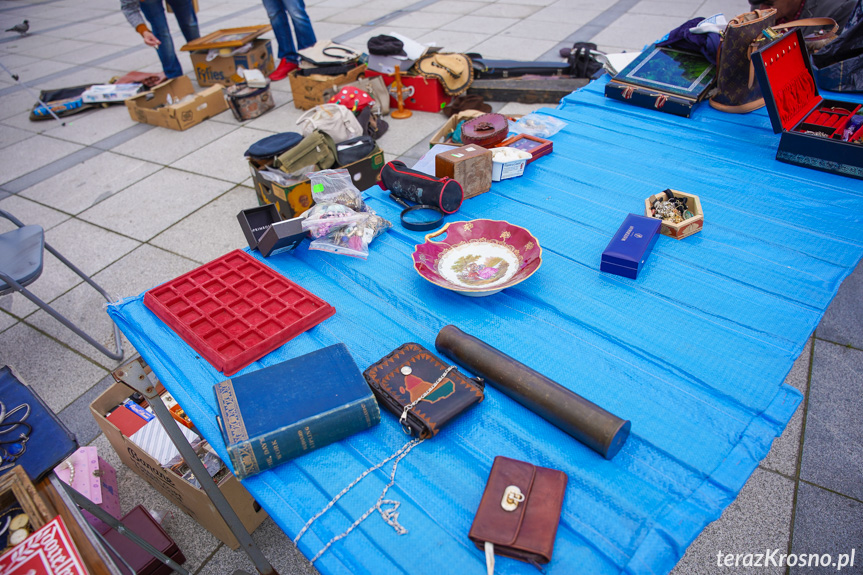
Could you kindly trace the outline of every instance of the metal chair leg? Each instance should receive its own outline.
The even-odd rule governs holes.
[[[115,323],[111,319],[113,327],[115,344],[115,351],[113,352],[108,349],[79,328],[49,305],[33,294],[22,285],[9,276],[0,272],[0,278],[7,284],[36,304],[99,351],[108,357],[117,361],[122,360],[124,353],[122,348],[119,330]],[[73,270],[79,273],[91,286],[96,284],[76,268],[72,266]],[[106,299],[111,304],[111,299],[107,295],[100,287],[96,286],[98,290]],[[52,249],[52,253],[57,254]]]

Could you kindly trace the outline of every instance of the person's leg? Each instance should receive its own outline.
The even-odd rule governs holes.
[[[287,6],[287,10],[292,22],[296,36],[296,46],[297,50],[302,50],[316,44],[316,37],[309,17],[305,9],[304,0],[285,0]]]
[[[200,37],[199,27],[192,0],[166,0],[174,13],[178,24],[187,42],[194,40]]]
[[[165,74],[168,79],[183,75],[182,68],[179,61],[176,56],[170,31],[163,6],[161,0],[141,0],[140,4],[141,12],[150,24],[153,34],[158,38],[161,43],[158,47],[157,51]]]
[[[288,19],[286,8],[283,0],[263,0],[263,4],[266,10],[271,23],[278,46],[278,50],[277,54],[279,59],[297,60],[297,56]]]

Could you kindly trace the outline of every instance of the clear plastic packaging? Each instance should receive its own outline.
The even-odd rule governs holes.
[[[367,208],[359,190],[355,186],[347,169],[329,169],[310,173],[309,177],[312,189],[312,197],[316,203],[334,203],[343,205],[350,208],[356,212],[366,212]]]
[[[327,251],[332,253],[367,259],[369,251],[368,246],[374,234],[372,228],[367,224],[371,214],[360,212],[358,220],[343,226],[332,228],[329,233],[314,240],[310,244],[309,249]]]
[[[543,138],[547,138],[554,135],[566,126],[566,122],[548,115],[529,113],[510,125],[510,132],[520,133]]]
[[[329,235],[339,228],[362,221],[368,218],[368,214],[357,213],[349,207],[341,204],[333,203],[316,203],[308,212],[302,223],[303,230],[308,232],[313,240]]]

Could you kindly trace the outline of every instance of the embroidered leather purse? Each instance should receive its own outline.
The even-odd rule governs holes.
[[[484,399],[484,383],[480,378],[470,379],[461,374],[455,366],[445,364],[439,358],[418,343],[406,343],[367,369],[363,374],[378,401],[388,410],[397,416],[405,433],[423,438],[433,437],[444,426],[468,408]]]

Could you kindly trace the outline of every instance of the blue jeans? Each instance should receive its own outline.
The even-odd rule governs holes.
[[[141,11],[151,26],[153,34],[159,39],[161,43],[157,50],[166,78],[182,77],[183,71],[175,52],[170,30],[161,0],[140,0]],[[167,0],[176,18],[182,32],[187,42],[200,37],[197,19],[191,0]]]
[[[278,58],[296,62],[300,59],[296,51],[310,47],[316,43],[316,37],[310,20],[305,10],[304,0],[262,0],[271,23],[278,45]],[[296,45],[295,47],[288,19],[289,15],[296,35]]]

